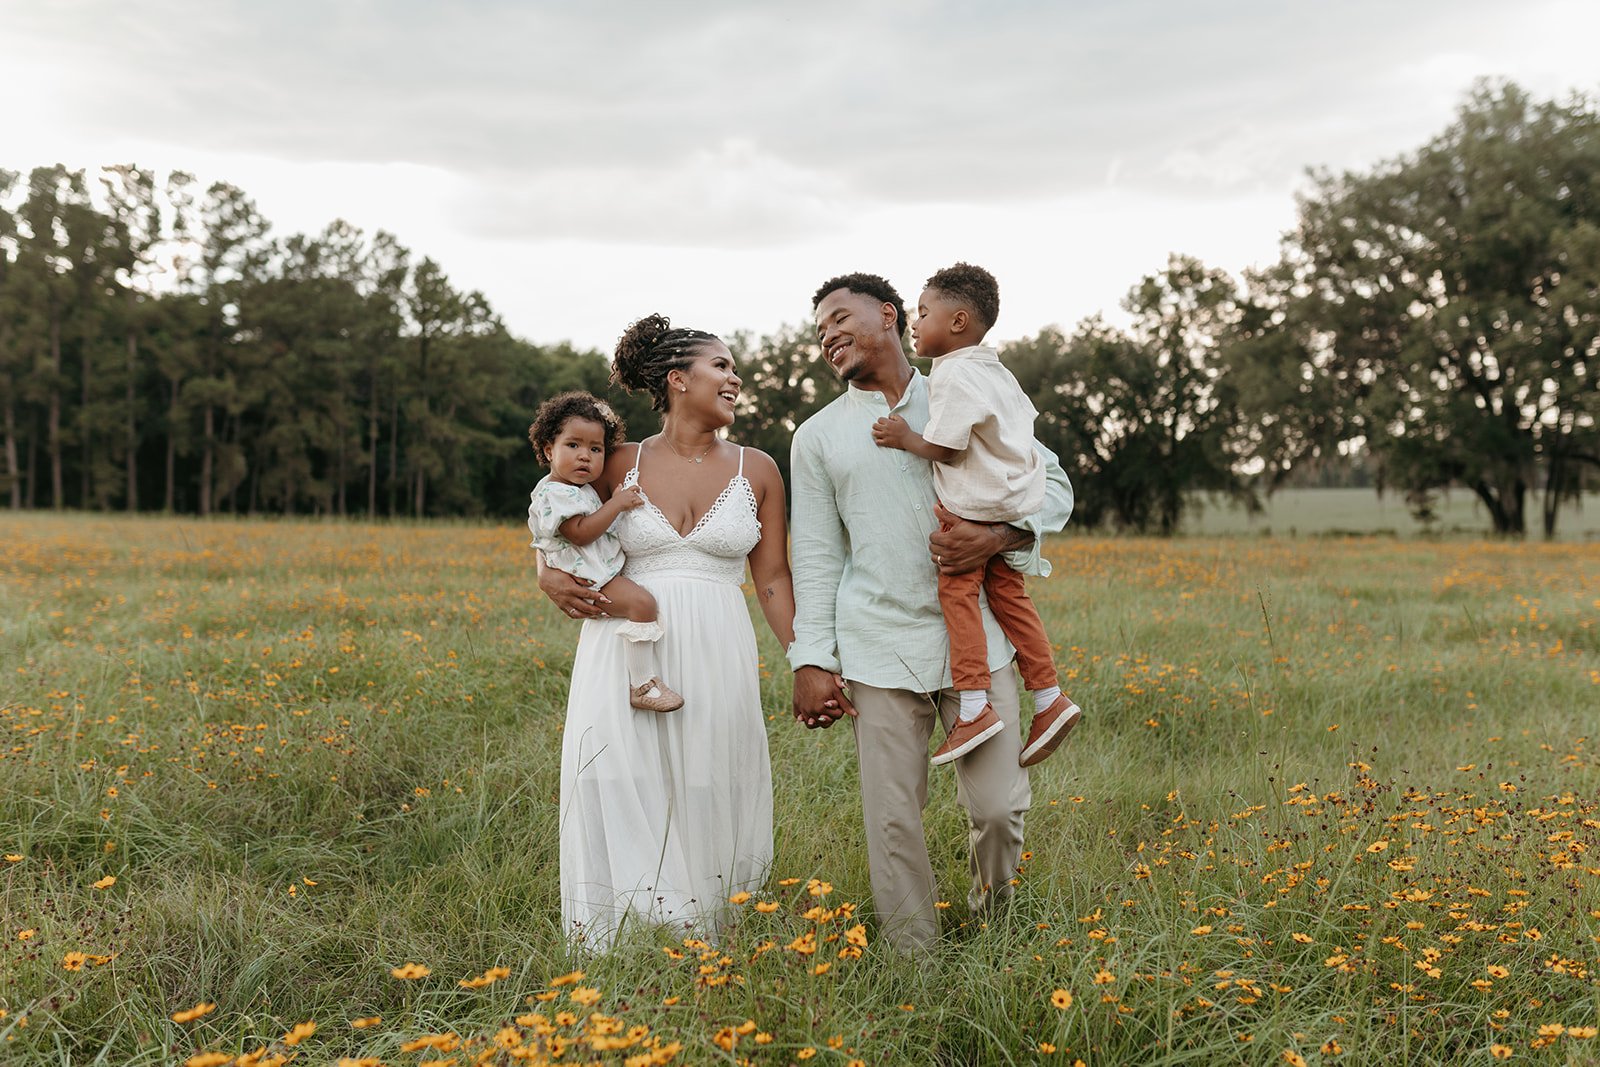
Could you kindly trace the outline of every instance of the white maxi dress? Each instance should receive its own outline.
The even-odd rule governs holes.
[[[622,573],[653,593],[665,633],[656,646],[661,678],[684,697],[683,708],[666,714],[635,710],[629,703],[621,620],[594,619],[584,622],[575,656],[563,737],[560,800],[560,874],[563,922],[569,937],[588,949],[604,952],[628,922],[662,923],[710,934],[730,896],[764,883],[773,851],[771,777],[753,628],[742,588],[747,556],[761,536],[753,488],[743,474],[743,448],[738,472],[693,529],[682,537],[652,502],[626,512],[614,524],[627,559]],[[623,485],[638,484],[638,458]]]

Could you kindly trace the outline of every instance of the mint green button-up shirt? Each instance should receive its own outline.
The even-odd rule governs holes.
[[[947,635],[937,597],[937,571],[929,555],[928,538],[937,527],[932,464],[904,451],[877,447],[871,436],[872,423],[893,411],[920,434],[929,416],[926,378],[915,370],[900,401],[891,409],[882,393],[853,387],[798,428],[791,445],[791,558],[796,605],[795,640],[788,653],[791,667],[817,666],[876,687],[932,692],[951,685]],[[1034,534],[1032,547],[1007,554],[1006,561],[1022,573],[1043,576],[1051,569],[1040,552],[1045,534],[1063,528],[1075,503],[1072,488],[1054,453],[1034,442],[1046,466],[1047,492],[1042,510],[1014,524]],[[991,670],[1008,663],[1015,653],[984,602],[982,612]]]

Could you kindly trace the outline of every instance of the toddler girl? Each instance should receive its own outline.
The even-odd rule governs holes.
[[[634,486],[620,487],[604,504],[590,484],[601,475],[611,451],[624,439],[623,423],[603,401],[585,392],[564,392],[542,403],[529,430],[530,442],[551,473],[532,490],[528,521],[533,547],[543,552],[546,564],[590,581],[611,603],[610,611],[626,617],[618,632],[627,642],[625,655],[632,708],[666,713],[682,707],[683,699],[659,679],[654,645],[662,635],[655,599],[647,590],[620,574],[625,560],[620,541],[609,529],[618,516],[645,503],[640,491]]]

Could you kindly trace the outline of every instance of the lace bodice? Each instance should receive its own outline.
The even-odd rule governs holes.
[[[626,559],[623,573],[630,578],[667,575],[736,584],[743,582],[747,556],[760,539],[761,529],[753,487],[743,474],[744,451],[741,447],[738,471],[687,535],[681,535],[647,496],[645,505],[623,513],[612,528],[621,540]],[[642,447],[636,455],[635,465],[624,478],[623,486],[638,485],[638,460]]]

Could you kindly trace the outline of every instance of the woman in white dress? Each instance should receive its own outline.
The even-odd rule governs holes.
[[[741,587],[747,563],[765,619],[784,646],[793,640],[794,603],[787,553],[784,493],[779,470],[768,455],[721,440],[717,432],[731,424],[741,383],[728,347],[709,333],[672,327],[666,318],[654,314],[630,327],[617,346],[612,377],[630,390],[646,389],[663,415],[660,434],[615,449],[595,487],[603,498],[622,486],[638,486],[647,503],[622,514],[612,528],[623,544],[625,575],[655,595],[664,634],[656,647],[662,676],[672,679],[685,704],[669,715],[638,711],[629,705],[622,619],[606,618],[603,598],[571,575],[541,566],[540,588],[570,615],[585,618],[574,662],[563,740],[560,801],[560,874],[563,922],[570,936],[586,948],[604,952],[628,922],[646,921],[710,931],[731,895],[763,884],[773,855],[771,778],[753,627]]]

